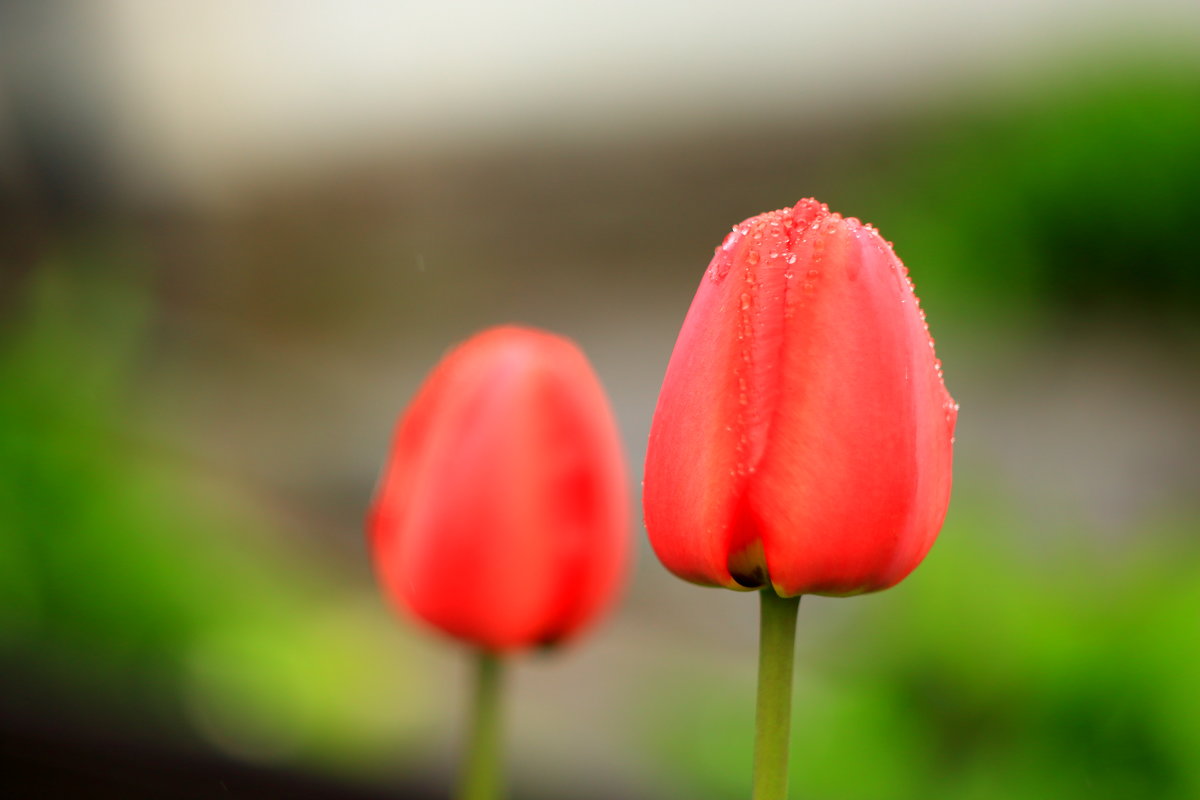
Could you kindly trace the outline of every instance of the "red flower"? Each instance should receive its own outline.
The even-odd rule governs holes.
[[[656,553],[669,570],[690,581],[733,588],[772,585],[781,596],[804,594],[849,595],[892,587],[914,569],[932,545],[944,517],[950,495],[952,446],[957,407],[944,387],[940,365],[904,266],[873,227],[829,212],[828,207],[809,198],[790,208],[757,216],[735,227],[717,250],[689,310],[669,364],[650,433],[644,488],[645,521]]]
[[[503,326],[483,332],[452,351],[430,375],[399,423],[390,457],[369,520],[370,543],[378,576],[391,600],[449,634],[490,649],[501,650],[562,640],[597,616],[613,600],[628,557],[627,485],[618,433],[603,391],[581,350],[564,338],[533,330]]]

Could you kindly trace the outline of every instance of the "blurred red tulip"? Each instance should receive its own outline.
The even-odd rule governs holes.
[[[645,520],[654,549],[667,568],[688,581],[734,588],[772,585],[782,597],[804,594],[849,595],[883,589],[898,583],[925,557],[941,526],[949,502],[953,435],[958,408],[944,387],[940,365],[905,268],[876,230],[808,198],[792,208],[760,215],[736,226],[717,250],[689,310],[669,364],[650,433],[644,488]]]
[[[391,600],[447,633],[494,651],[557,642],[597,617],[613,600],[625,568],[628,547],[627,484],[618,433],[603,390],[582,352],[570,341],[542,331],[503,326],[483,332],[452,351],[430,375],[399,423],[390,457],[368,522],[376,572]]]

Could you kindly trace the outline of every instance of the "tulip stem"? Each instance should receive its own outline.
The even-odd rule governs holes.
[[[467,755],[460,796],[461,800],[498,800],[501,796],[500,744],[501,740],[500,705],[502,661],[500,656],[493,651],[479,650],[474,699]]]
[[[796,620],[800,597],[782,598],[771,587],[760,591],[761,603],[758,683],[753,786],[753,800],[786,800],[788,793],[788,765]]]

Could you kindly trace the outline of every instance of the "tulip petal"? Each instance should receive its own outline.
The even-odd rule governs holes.
[[[944,387],[930,338],[904,268],[876,231],[832,214],[802,230],[793,248],[798,262],[808,268],[790,277],[787,288],[787,325],[778,373],[780,392],[788,401],[777,404],[768,447],[747,500],[761,531],[771,582],[783,596],[805,593],[845,595],[888,588],[916,567],[934,541],[948,502],[952,435],[956,408]]]
[[[556,411],[538,415],[532,446],[544,455],[538,463],[543,473],[536,483],[544,488],[532,506],[539,515],[538,529],[550,532],[554,555],[552,598],[540,627],[539,641],[547,645],[568,636],[611,605],[627,559],[628,508],[623,456],[612,414],[601,387],[581,353],[573,348],[558,357],[559,370],[543,373],[539,389],[542,396],[533,406]]]
[[[731,588],[753,588],[766,578],[756,527],[747,524],[742,505],[746,487],[766,447],[770,422],[778,397],[777,362],[784,332],[784,295],[792,217],[768,213],[736,227],[717,250],[684,322],[660,394],[647,454],[644,508],[653,546],[663,563],[678,575],[694,582]]]

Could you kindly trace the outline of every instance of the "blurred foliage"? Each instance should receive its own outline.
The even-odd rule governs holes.
[[[804,642],[803,603],[792,745],[793,797],[854,799],[951,797],[978,800],[1006,798],[1192,798],[1200,796],[1200,683],[1195,676],[1200,657],[1200,569],[1194,523],[1173,546],[1156,537],[1153,547],[1131,545],[1121,552],[1085,554],[1065,542],[1058,552],[1029,553],[1011,543],[1011,522],[991,504],[976,498],[961,502],[927,563],[896,590],[849,601],[860,605],[852,639],[839,632],[836,642]],[[731,690],[727,681],[709,683],[693,678],[693,683],[651,705],[658,734],[650,744],[673,769],[677,780],[701,797],[740,798],[749,782],[753,735],[753,687],[750,681]]]
[[[24,314],[8,321],[0,353],[0,523],[0,658],[107,718],[106,729],[132,725],[168,732],[194,727],[213,743],[247,758],[307,758],[314,764],[359,763],[389,749],[422,709],[419,681],[379,602],[359,603],[300,542],[285,543],[274,520],[232,488],[145,442],[133,394],[139,350],[146,342],[147,305],[131,283],[100,267],[71,270],[42,269],[33,274]],[[87,707],[44,710],[71,719]]]
[[[1193,244],[1194,221],[1200,214],[1200,63],[1193,59],[1130,67],[1109,65],[1100,74],[1082,75],[1069,67],[1045,70],[1017,93],[983,92],[901,128],[873,153],[880,161],[858,171],[846,164],[826,190],[834,207],[851,208],[895,238],[901,257],[913,267],[923,301],[938,318],[997,319],[1052,308],[1071,313],[1113,311],[1137,317],[1168,315],[1193,324],[1200,306],[1200,263]]]

